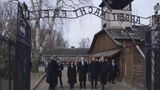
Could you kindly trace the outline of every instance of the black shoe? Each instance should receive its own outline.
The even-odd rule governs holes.
[[[70,87],[71,90],[73,90],[73,87]]]
[[[97,89],[97,86],[94,88]]]
[[[102,89],[100,90],[104,90],[105,86],[103,85],[102,84]]]

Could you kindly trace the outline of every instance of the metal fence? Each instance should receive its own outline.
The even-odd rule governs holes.
[[[160,90],[160,27],[159,27],[155,29],[147,32],[146,35],[145,41],[147,42],[145,42],[146,46],[146,52],[145,67],[145,90]]]
[[[14,68],[15,68],[14,64],[15,52],[14,54],[15,50],[15,46],[14,43],[13,43],[7,39],[3,37],[0,37],[0,90],[13,90],[13,86],[14,84],[13,80],[14,74],[13,76],[14,72]]]
[[[0,90],[30,90],[30,75],[31,61],[30,57],[31,43],[31,30],[29,25],[27,22],[24,18],[22,7],[20,3],[13,3],[9,2],[11,3],[0,3],[1,4],[0,9]]]

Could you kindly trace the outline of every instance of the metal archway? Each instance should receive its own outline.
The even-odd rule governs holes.
[[[51,9],[45,9],[32,11],[28,10],[25,13],[25,17],[27,20],[31,20],[43,18],[60,18],[75,19],[81,17],[85,15],[91,14],[96,16],[106,21],[120,21],[131,22],[135,24],[146,25],[142,23],[141,20],[146,20],[150,18],[151,17],[147,17],[147,18],[135,15],[123,13],[117,13],[105,12],[99,8],[94,6],[84,6],[86,7],[82,7],[74,10],[67,10]],[[107,19],[106,19],[106,14],[110,15],[113,18]],[[37,16],[33,15],[36,13],[41,13],[41,15]]]

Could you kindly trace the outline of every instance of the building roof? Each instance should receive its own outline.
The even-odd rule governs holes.
[[[105,1],[111,8],[112,9],[120,9],[121,10],[122,9],[132,2],[134,0],[103,0],[101,4],[98,6],[103,7],[105,6]]]
[[[122,44],[118,42],[118,41],[113,38],[112,38],[113,37],[109,35],[111,34],[108,34],[108,32],[106,30],[102,29],[102,30],[95,34],[92,42],[90,48],[88,52],[91,53],[91,51],[95,44],[97,39],[99,36],[100,35],[105,33],[107,36],[107,33],[111,38],[117,45],[121,46]]]
[[[104,33],[110,36],[115,43],[119,46],[121,46],[122,45],[120,41],[118,40],[130,40],[130,38],[126,33],[126,31],[128,31],[132,38],[132,39],[139,40],[144,40],[145,38],[145,33],[149,30],[151,29],[147,26],[134,26],[134,29],[130,28],[122,29],[104,29],[106,30],[103,29],[94,35],[94,37],[90,48],[89,51],[90,52],[92,48],[93,48],[96,41],[96,38],[100,35]]]
[[[44,52],[43,56],[87,56],[88,54],[88,50],[90,49],[86,48],[67,48],[65,49],[55,49],[51,51],[45,52]]]

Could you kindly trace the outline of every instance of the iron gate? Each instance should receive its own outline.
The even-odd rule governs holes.
[[[15,56],[15,43],[12,41],[6,38],[7,37],[0,36],[0,90],[13,90],[14,81],[13,78],[14,80],[14,76],[15,70],[14,72],[15,65],[14,67],[15,58],[14,60]]]
[[[30,90],[30,80],[31,58],[30,53],[31,55],[31,29],[29,25],[25,19],[24,18],[24,12],[22,7],[19,2],[18,4],[18,8],[17,23],[17,28],[16,45],[16,51],[15,56],[16,56],[15,60],[16,64],[15,62],[16,69],[15,73],[16,75],[15,80],[16,78],[15,83],[16,83],[14,87],[14,90]]]
[[[146,35],[145,41],[147,42],[145,42],[146,46],[145,44],[146,48],[146,53],[145,68],[145,90],[160,90],[160,27],[159,27],[155,29],[147,32]]]
[[[25,19],[24,18],[24,12],[21,4],[18,1],[18,4],[13,3],[9,3],[5,4],[6,3],[0,3],[2,7],[2,9],[0,6],[0,15],[1,19],[0,26],[0,90],[30,90],[30,78],[31,60],[30,56],[31,50],[31,30],[29,25]],[[10,17],[7,17],[7,15],[10,15]],[[15,10],[14,14],[13,11],[13,10]],[[4,17],[6,16],[7,18]]]

